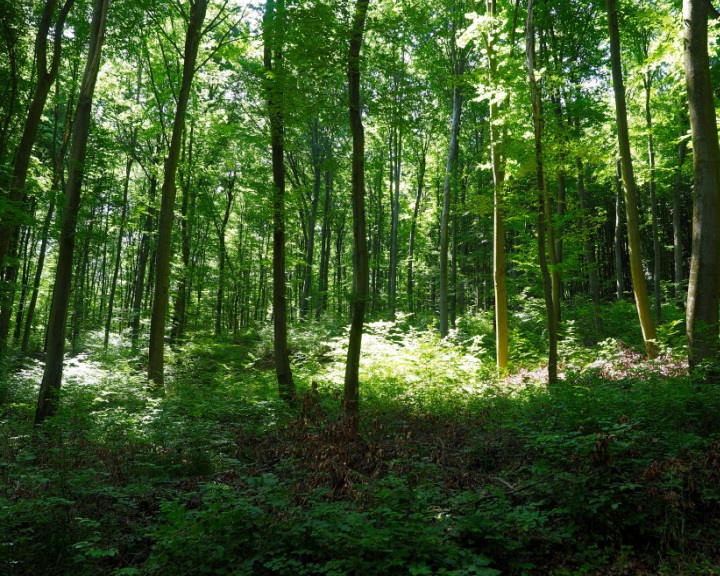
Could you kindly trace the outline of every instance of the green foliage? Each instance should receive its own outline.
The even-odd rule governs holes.
[[[650,363],[616,340],[604,340],[591,351],[581,346],[583,325],[568,314],[564,350],[571,359],[562,382],[548,390],[527,367],[498,380],[487,344],[491,317],[481,314],[460,319],[451,339],[440,341],[434,332],[412,326],[409,316],[370,325],[362,369],[361,439],[351,438],[340,420],[339,385],[346,338],[327,323],[309,324],[292,336],[302,395],[295,407],[279,402],[271,368],[263,364],[264,333],[251,332],[223,339],[192,336],[175,353],[164,397],[150,395],[131,351],[121,348],[103,349],[88,335],[88,355],[69,360],[60,413],[34,434],[30,428],[37,366],[8,377],[0,438],[0,568],[8,574],[244,574],[476,574],[603,574],[629,566],[660,574],[700,574],[718,561],[709,544],[720,538],[720,423],[720,391],[691,380],[671,354]],[[606,318],[626,313],[622,304],[603,310]],[[529,302],[526,323],[530,328],[534,302]]]

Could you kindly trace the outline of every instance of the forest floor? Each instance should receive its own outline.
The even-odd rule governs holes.
[[[566,355],[562,381],[549,389],[543,382],[545,373],[529,360],[501,378],[488,360],[487,339],[470,330],[441,342],[433,332],[400,321],[371,323],[363,342],[360,438],[348,433],[339,414],[345,338],[344,328],[315,325],[291,333],[293,367],[300,394],[295,407],[278,401],[272,368],[271,338],[263,331],[218,338],[196,336],[170,351],[166,392],[161,395],[147,389],[142,356],[118,340],[105,352],[101,336],[88,335],[80,353],[68,358],[60,413],[34,434],[31,423],[42,363],[8,358],[0,387],[0,573],[11,575],[73,574],[81,575],[425,575],[720,575],[720,388],[688,376],[680,354],[666,348],[662,359],[650,362],[616,340]]]

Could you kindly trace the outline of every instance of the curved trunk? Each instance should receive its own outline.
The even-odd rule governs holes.
[[[615,0],[606,0],[609,28],[612,73],[616,110],[617,133],[625,195],[625,204],[627,216],[627,228],[631,273],[637,311],[648,357],[653,358],[657,355],[656,330],[651,313],[642,261],[639,219],[637,204],[637,191],[632,162],[629,138],[625,92],[621,65],[619,32]]]

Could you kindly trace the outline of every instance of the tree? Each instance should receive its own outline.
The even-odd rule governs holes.
[[[457,176],[457,167],[459,151],[459,138],[463,96],[461,78],[466,65],[466,55],[465,50],[459,50],[457,44],[455,4],[453,7],[453,12],[451,16],[449,46],[450,60],[452,71],[452,108],[447,156],[442,197],[442,208],[440,224],[440,269],[439,273],[440,329],[441,338],[447,337],[449,328],[449,305],[448,270],[449,227],[451,204],[451,196],[453,181]]]
[[[0,352],[8,335],[10,310],[12,304],[13,286],[17,275],[18,265],[12,264],[4,271],[6,258],[11,248],[13,239],[17,234],[19,225],[27,209],[23,205],[24,191],[33,148],[43,112],[49,92],[57,77],[60,64],[63,32],[67,17],[75,0],[65,0],[60,9],[53,27],[52,23],[58,0],[46,0],[42,14],[35,42],[36,80],[33,96],[29,106],[21,138],[15,154],[11,179],[8,186],[2,185],[3,190],[2,195],[8,203],[0,214],[0,269],[4,274],[4,283],[0,288],[0,305],[2,309],[0,324]],[[53,40],[51,57],[48,62],[48,36],[52,26]]]
[[[557,380],[557,364],[558,316],[555,309],[557,299],[553,297],[554,288],[548,264],[547,254],[555,251],[555,245],[552,236],[547,233],[551,225],[552,214],[550,208],[550,202],[544,170],[543,145],[543,122],[540,90],[535,75],[534,63],[535,57],[535,31],[533,23],[533,0],[529,0],[526,29],[526,48],[527,68],[531,95],[534,132],[536,175],[538,201],[537,222],[537,236],[539,261],[545,302],[548,327],[549,356],[548,363],[548,384],[555,384]]]
[[[709,67],[707,30],[709,17],[718,18],[717,14],[709,0],[683,0],[684,42],[684,61],[693,148],[693,168],[695,185],[693,207],[692,252],[688,291],[687,314],[687,330],[689,361],[691,368],[695,368],[705,361],[712,362],[718,360],[718,307],[720,303],[720,156],[714,99]]]
[[[169,293],[171,240],[177,184],[176,177],[188,104],[193,78],[196,71],[197,55],[207,8],[207,0],[190,0],[190,11],[184,49],[182,80],[177,102],[170,147],[164,165],[164,177],[161,196],[161,207],[159,216],[155,268],[155,287],[150,332],[150,339],[148,369],[148,378],[158,387],[162,387],[164,382],[164,348],[165,330]]]
[[[273,290],[274,357],[276,374],[280,397],[286,400],[292,400],[295,395],[295,387],[290,366],[287,342],[287,324],[285,270],[285,207],[284,203],[285,187],[284,142],[284,84],[283,53],[285,9],[284,0],[267,0],[263,25],[265,81],[267,106],[270,124],[273,177]]]
[[[647,353],[650,358],[657,356],[656,331],[650,308],[642,261],[639,219],[637,204],[637,189],[633,169],[628,128],[627,109],[621,62],[619,30],[616,4],[615,0],[606,0],[606,9],[608,17],[613,85],[615,100],[618,144],[621,162],[627,220],[627,228],[631,274],[637,310]]]
[[[344,386],[344,408],[351,430],[356,431],[359,402],[359,368],[363,328],[369,290],[369,270],[365,215],[364,126],[363,128],[360,92],[360,58],[369,0],[356,0],[351,31],[348,55],[348,67],[349,113],[352,138],[352,203],[354,247],[353,254],[353,286],[351,304],[351,320]]]
[[[110,0],[95,0],[91,25],[88,53],[73,124],[73,132],[62,222],[60,241],[46,345],[46,361],[35,414],[35,426],[42,424],[47,417],[53,415],[56,409],[57,395],[61,386],[65,345],[65,331],[70,298],[75,234],[80,203],[82,184],[84,173],[93,97],[100,64]]]

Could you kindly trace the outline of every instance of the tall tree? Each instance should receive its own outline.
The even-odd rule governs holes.
[[[348,66],[349,112],[352,141],[352,203],[354,247],[353,252],[353,285],[351,301],[351,322],[344,385],[344,409],[351,429],[356,432],[359,403],[359,368],[363,328],[369,290],[369,270],[365,212],[365,171],[364,164],[365,144],[360,92],[360,58],[369,0],[356,0],[352,24],[348,55]]]
[[[72,271],[75,237],[84,173],[93,97],[100,64],[110,0],[95,0],[90,30],[90,39],[87,58],[73,124],[73,131],[65,199],[50,316],[48,324],[46,347],[46,361],[35,414],[35,426],[42,424],[47,417],[53,415],[56,409],[57,396],[61,386],[65,345],[65,332],[71,289]]]
[[[534,133],[537,191],[538,196],[537,231],[538,251],[544,297],[545,301],[548,327],[549,356],[548,363],[548,384],[555,384],[557,380],[557,364],[558,316],[555,310],[556,300],[553,295],[554,289],[549,267],[547,253],[553,254],[555,250],[555,243],[553,238],[548,232],[551,226],[552,215],[548,190],[544,170],[543,145],[543,114],[540,91],[535,74],[534,64],[535,56],[535,33],[533,21],[533,0],[528,0],[528,9],[526,29],[526,60],[531,96]]]
[[[657,354],[656,330],[650,307],[643,267],[641,249],[640,229],[637,202],[638,191],[633,170],[629,136],[625,90],[623,79],[617,10],[615,0],[606,0],[606,9],[608,18],[613,86],[615,99],[617,134],[625,196],[625,203],[627,219],[627,229],[631,274],[636,304],[644,342],[648,356],[653,359]]]
[[[16,238],[20,224],[27,210],[23,207],[24,191],[33,148],[43,112],[49,92],[57,77],[60,64],[63,31],[68,14],[74,4],[74,0],[65,0],[60,9],[53,28],[52,23],[57,5],[57,0],[46,0],[40,21],[35,43],[36,82],[19,144],[15,154],[11,179],[8,186],[2,185],[2,198],[8,202],[0,212],[0,271],[3,275],[3,282],[0,286],[0,352],[3,348],[8,334],[18,263],[13,263],[5,269],[6,256],[12,251],[13,238]],[[52,26],[53,30],[52,53],[48,61],[48,36]]]
[[[184,50],[182,80],[178,97],[169,151],[164,163],[164,178],[161,197],[161,205],[158,224],[157,243],[155,266],[155,286],[150,331],[148,378],[158,387],[162,387],[164,382],[164,342],[169,293],[169,280],[172,232],[177,184],[176,177],[182,144],[182,139],[193,78],[195,74],[198,50],[207,9],[208,0],[190,0],[190,10]]]
[[[459,139],[463,96],[462,91],[461,77],[464,72],[466,55],[464,50],[458,50],[454,5],[451,17],[449,47],[453,81],[452,92],[452,108],[447,156],[442,197],[442,208],[440,224],[440,263],[439,280],[440,334],[442,338],[447,337],[449,328],[449,304],[450,300],[448,276],[449,246],[450,235],[449,230],[453,181],[456,177],[459,149]]]
[[[267,0],[263,25],[265,81],[266,99],[270,123],[273,177],[273,301],[274,343],[274,358],[276,375],[280,397],[289,401],[295,397],[295,387],[290,366],[287,339],[287,304],[285,271],[285,199],[284,130],[284,80],[283,53],[285,18],[285,0]]]
[[[687,314],[687,331],[690,368],[696,367],[705,361],[718,361],[718,308],[720,301],[720,147],[718,141],[715,106],[709,66],[707,29],[709,16],[717,19],[718,15],[709,0],[683,0],[684,41],[684,61],[693,147],[693,168],[695,185],[693,207],[692,253],[688,291]]]

